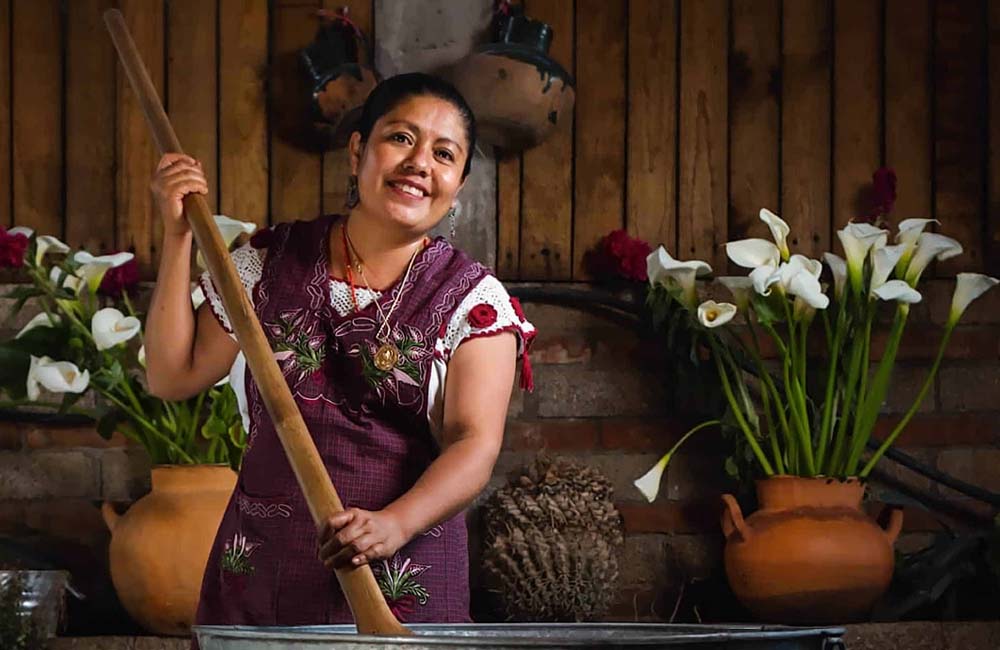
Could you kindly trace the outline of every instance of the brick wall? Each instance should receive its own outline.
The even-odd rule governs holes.
[[[620,620],[669,618],[681,585],[719,573],[722,539],[718,530],[719,494],[728,488],[722,469],[725,447],[711,431],[694,439],[672,463],[658,501],[648,505],[631,484],[683,433],[683,414],[667,412],[669,389],[658,375],[655,342],[642,341],[622,325],[584,311],[539,304],[525,304],[527,314],[540,330],[533,353],[536,392],[513,395],[504,449],[490,487],[501,485],[507,472],[526,462],[540,450],[581,459],[602,470],[612,482],[627,534],[619,594],[611,616]],[[90,429],[0,422],[0,538],[16,541],[72,570],[80,588],[94,596],[83,625],[106,632],[126,625],[110,591],[106,565],[108,535],[98,509],[103,500],[125,501],[149,490],[148,462],[141,450],[128,445],[119,436],[105,442]],[[989,489],[1000,491],[1000,292],[994,291],[975,304],[958,332],[925,413],[914,420],[901,442],[905,450],[931,465]],[[914,393],[938,339],[938,330],[950,300],[950,286],[932,283],[911,319],[914,325],[903,343],[897,388]],[[901,548],[918,548],[941,523],[934,515],[909,506]],[[887,404],[883,432],[909,403],[894,396]],[[906,470],[885,464],[897,477],[921,487],[929,484]],[[952,491],[932,485],[932,491],[948,498],[958,498]],[[6,336],[30,316],[27,312],[0,335]],[[477,613],[484,616],[482,594],[477,592]],[[473,555],[473,581],[479,583]],[[473,539],[477,534],[473,512]]]

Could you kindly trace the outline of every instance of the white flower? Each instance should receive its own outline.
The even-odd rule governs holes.
[[[776,268],[781,260],[781,252],[775,244],[764,239],[756,238],[751,238],[726,243],[726,251],[728,258],[740,267],[754,269],[763,266],[772,266]]]
[[[912,219],[906,219],[899,223],[897,234],[895,238],[896,243],[904,246],[903,254],[897,264],[896,271],[896,275],[901,278],[905,276],[906,270],[919,237],[927,225],[931,223],[940,223],[937,219],[931,219],[916,218]]]
[[[949,237],[940,234],[924,232],[918,238],[915,252],[912,257],[906,271],[905,280],[912,286],[916,286],[923,272],[933,259],[942,261],[961,254],[964,250],[959,242]]]
[[[829,298],[824,294],[819,279],[822,269],[822,265],[818,260],[814,260],[801,255],[793,255],[788,262],[783,262],[775,272],[769,282],[776,284],[786,293],[800,298],[809,306],[815,309],[825,309],[829,303]]]
[[[134,337],[140,330],[140,321],[134,317],[127,317],[115,308],[105,308],[98,311],[94,316],[91,323],[91,330],[98,350],[105,350],[127,341]]]
[[[734,298],[738,310],[744,313],[748,313],[749,306],[752,292],[754,288],[752,279],[748,277],[736,276],[723,276],[716,278],[716,281],[724,286],[730,291]]]
[[[214,220],[226,247],[230,247],[235,240],[242,234],[252,234],[257,228],[257,224],[252,222],[246,222],[235,220],[223,215],[213,215]],[[207,265],[200,251],[196,254],[196,262],[200,268],[207,268]]]
[[[53,314],[50,316],[47,312],[42,312],[33,317],[14,337],[16,339],[20,338],[28,332],[37,327],[53,327],[57,325],[62,321],[58,314]]]
[[[760,218],[770,229],[773,237],[783,260],[787,260],[790,254],[787,244],[787,237],[790,232],[790,229],[787,223],[768,209],[762,209],[759,214]]]
[[[75,273],[78,277],[86,281],[91,291],[96,292],[105,274],[109,269],[118,267],[128,262],[135,257],[131,252],[122,252],[111,255],[95,256],[85,251],[78,251],[72,259],[81,265]]]
[[[973,273],[959,273],[956,277],[956,285],[952,300],[948,321],[949,326],[955,325],[964,313],[970,303],[997,284],[1000,280],[983,274]]]
[[[847,226],[837,232],[844,249],[850,282],[855,289],[860,292],[864,262],[872,247],[880,248],[885,245],[887,241],[888,231],[878,228],[866,223],[858,223],[850,222]]]
[[[70,251],[70,247],[54,236],[44,235],[36,238],[36,242],[35,265],[40,265],[43,258],[48,252],[52,252],[60,254],[64,254]]]
[[[30,237],[36,232],[31,228],[23,226],[15,226],[7,230],[8,235],[15,235],[20,234],[30,239]]]
[[[695,278],[712,272],[711,266],[704,262],[696,260],[682,262],[671,257],[664,247],[660,246],[647,257],[647,270],[649,281],[652,287],[659,284],[667,288],[680,287],[682,296],[681,300],[689,309],[693,309],[697,301],[695,286]]]
[[[657,497],[663,473],[666,469],[671,457],[670,453],[663,456],[648,472],[638,479],[634,480],[634,484],[648,501],[652,503]]]
[[[78,276],[66,273],[56,265],[50,269],[49,278],[53,285],[60,286],[75,292],[79,290],[84,281]],[[61,274],[63,277],[61,285],[59,285],[59,277]]]
[[[146,358],[145,347],[143,344],[139,349],[137,355],[137,360],[140,365],[144,368],[146,367]]]
[[[749,279],[756,292],[764,296],[770,295],[770,287],[779,281],[780,276],[776,274],[778,267],[769,265],[763,265],[754,269],[749,275]]]
[[[875,250],[872,256],[873,263],[869,289],[869,295],[874,295],[875,290],[885,284],[903,254],[905,249],[905,245],[893,245],[891,246],[884,246]]]
[[[708,300],[699,305],[697,312],[699,322],[704,326],[710,328],[718,327],[730,321],[737,314],[737,306],[730,303],[718,303],[712,300]]]
[[[871,291],[872,296],[885,301],[894,300],[904,303],[910,304],[920,302],[922,298],[921,294],[905,282],[901,280],[889,280]]]
[[[834,279],[835,293],[835,298],[840,299],[842,296],[847,277],[847,270],[846,261],[842,258],[832,253],[824,253],[824,258],[832,273]]]
[[[65,361],[55,362],[48,356],[36,357],[32,355],[28,374],[26,382],[27,394],[30,400],[37,400],[40,394],[40,386],[51,392],[58,393],[82,393],[89,386],[89,373],[85,370],[81,372],[74,364]]]

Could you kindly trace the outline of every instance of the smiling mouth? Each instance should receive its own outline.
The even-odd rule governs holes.
[[[428,195],[425,191],[413,185],[404,182],[392,181],[388,181],[387,185],[403,193],[416,198],[423,198]]]

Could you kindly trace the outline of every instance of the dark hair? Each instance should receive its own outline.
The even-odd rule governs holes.
[[[476,124],[474,114],[463,96],[448,82],[440,78],[422,73],[407,73],[390,77],[379,83],[368,96],[364,104],[355,130],[360,132],[362,142],[367,142],[376,121],[407,99],[419,96],[433,96],[444,100],[452,104],[462,117],[468,142],[466,159],[462,179],[468,176],[475,147],[476,133]]]

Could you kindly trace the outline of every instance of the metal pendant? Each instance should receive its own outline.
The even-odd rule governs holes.
[[[380,371],[387,372],[394,368],[398,362],[400,357],[400,353],[398,349],[394,344],[387,342],[383,342],[378,349],[374,358],[374,364]]]

